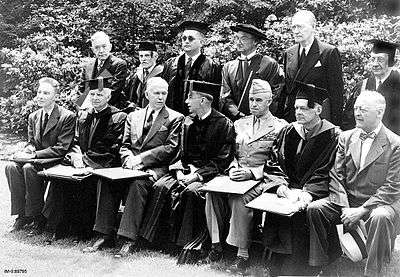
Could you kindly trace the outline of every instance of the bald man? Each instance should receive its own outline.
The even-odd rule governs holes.
[[[168,83],[159,76],[148,79],[145,93],[149,103],[146,108],[132,112],[127,116],[122,144],[120,151],[123,167],[129,169],[138,169],[146,171],[152,174],[150,178],[117,183],[110,183],[102,180],[99,187],[96,221],[94,230],[102,234],[102,237],[91,246],[84,249],[84,252],[93,252],[114,245],[116,232],[114,231],[120,200],[126,197],[125,207],[118,230],[118,234],[124,242],[120,250],[115,256],[122,257],[127,255],[135,250],[137,246],[137,237],[147,202],[151,194],[153,183],[168,172],[168,167],[178,152],[179,139],[183,115],[165,106],[168,90]]]
[[[268,184],[264,182],[264,175],[263,171],[264,165],[270,158],[273,143],[278,134],[283,127],[288,124],[285,120],[279,119],[272,115],[269,109],[273,99],[272,89],[268,82],[261,79],[253,79],[249,93],[249,108],[251,115],[242,118],[234,122],[234,126],[236,134],[236,149],[234,161],[230,165],[226,172],[231,180],[238,181],[255,180],[259,181],[259,185],[244,195],[240,195],[213,193],[207,193],[206,198],[206,215],[209,232],[213,243],[211,251],[208,258],[211,261],[216,261],[222,257],[221,237],[224,233],[225,227],[229,226],[229,233],[226,240],[228,244],[238,247],[237,257],[231,266],[232,271],[239,271],[247,268],[249,255],[248,251],[250,244],[250,232],[253,215],[253,211],[245,207],[246,204],[265,190],[269,188]]]
[[[364,272],[364,276],[375,276],[380,273],[385,263],[390,261],[396,235],[395,225],[399,226],[400,201],[400,176],[398,171],[400,167],[400,137],[388,129],[381,123],[387,105],[384,96],[377,92],[371,91],[363,91],[358,97],[354,105],[354,115],[356,122],[356,128],[343,132],[339,138],[339,145],[334,166],[330,172],[329,197],[311,203],[307,209],[307,216],[310,227],[310,251],[309,264],[315,266],[325,266],[339,257],[341,253],[336,233],[329,232],[338,224],[344,224],[346,228],[353,229],[364,219],[367,233],[366,244],[367,257]]]

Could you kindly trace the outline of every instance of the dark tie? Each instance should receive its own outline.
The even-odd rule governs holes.
[[[237,72],[238,79],[238,83],[239,87],[242,87],[243,83],[244,85],[246,81],[246,75],[248,67],[248,62],[247,58],[242,59],[241,57],[239,60],[238,74]]]
[[[376,89],[377,91],[378,89],[382,84],[382,80],[380,78],[377,86]]]
[[[359,137],[362,142],[363,142],[368,138],[374,139],[376,135],[375,132],[371,131],[373,132],[365,133],[367,132],[361,132]]]
[[[97,72],[100,72],[100,70],[102,67],[104,63],[102,60],[98,60],[97,68]]]
[[[48,122],[49,116],[47,112],[46,114],[45,112],[44,117],[42,124],[41,133],[41,137],[43,137],[44,133],[45,130]]]
[[[143,80],[147,80],[146,79],[149,73],[148,69],[144,69],[143,74]]]
[[[188,78],[189,73],[190,71],[192,59],[191,57],[188,57],[187,62],[185,66],[185,80],[189,79]]]
[[[306,56],[305,49],[304,47],[302,51],[302,52],[299,58],[299,59],[298,67],[300,68],[304,61]]]
[[[143,129],[143,137],[146,137],[148,133],[151,128],[153,121],[153,117],[154,111],[153,109],[145,122]]]

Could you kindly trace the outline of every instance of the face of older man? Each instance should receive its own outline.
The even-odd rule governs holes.
[[[360,128],[367,132],[373,131],[379,124],[382,118],[384,110],[379,109],[379,105],[376,103],[376,99],[367,97],[360,96],[356,100],[354,107],[354,114],[356,123],[356,127]]]
[[[151,67],[155,65],[157,58],[157,54],[152,51],[139,51],[139,59],[141,66],[145,69],[151,68]]]
[[[92,39],[92,46],[91,48],[96,57],[97,58],[104,61],[106,59],[107,59],[110,54],[112,46],[109,40],[109,38],[103,35],[99,35]]]
[[[185,30],[182,34],[181,38],[182,44],[182,48],[185,52],[185,53],[189,55],[196,54],[199,52],[202,46],[202,41],[203,37],[199,31],[195,30]]]
[[[36,99],[37,105],[43,108],[51,107],[55,102],[56,100],[56,91],[55,89],[50,83],[46,82],[40,82],[39,85],[37,92]]]
[[[316,103],[314,108],[312,108],[308,107],[308,100],[306,99],[296,99],[295,104],[295,113],[296,121],[300,124],[304,125],[306,127],[312,123],[317,121],[319,117],[318,106]]]
[[[313,22],[311,18],[309,16],[302,14],[296,14],[292,19],[292,24],[291,26],[295,42],[297,43],[304,44],[311,42],[313,38],[314,32]]]
[[[249,106],[251,114],[252,114],[257,117],[261,117],[268,113],[271,100],[270,94],[266,93],[256,93],[250,92],[249,97]]]
[[[150,108],[154,110],[158,110],[164,107],[167,98],[168,92],[168,86],[166,86],[159,82],[152,82],[147,84],[146,94],[147,100],[148,98]]]
[[[190,91],[187,98],[185,101],[186,105],[187,104],[189,112],[192,114],[199,114],[199,111],[201,111],[201,104],[203,100],[203,98],[205,98],[195,91]]]
[[[91,90],[89,92],[90,99],[93,107],[96,111],[100,111],[104,108],[106,107],[108,102],[111,97],[111,90],[106,88],[101,91],[97,90],[99,89]]]
[[[388,64],[389,58],[388,54],[384,53],[376,53],[372,52],[370,57],[369,62],[371,66],[371,68],[374,74],[377,78],[382,77],[386,76],[385,75],[389,70],[389,66]]]
[[[245,55],[247,55],[254,51],[256,48],[256,40],[253,35],[246,33],[242,31],[238,31],[235,35],[234,38],[236,46],[237,51]]]

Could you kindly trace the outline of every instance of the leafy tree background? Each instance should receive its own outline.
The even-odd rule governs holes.
[[[53,76],[62,83],[60,103],[69,106],[75,85],[79,82],[81,67],[86,58],[92,55],[88,41],[91,34],[98,30],[103,30],[111,36],[114,53],[128,61],[131,71],[137,64],[136,42],[147,39],[163,42],[160,47],[161,61],[179,53],[179,41],[175,27],[183,20],[201,20],[211,24],[213,30],[207,37],[207,44],[204,51],[222,64],[236,56],[235,49],[230,41],[232,35],[229,26],[238,22],[254,24],[265,31],[269,39],[260,45],[260,51],[281,61],[282,51],[294,43],[290,30],[290,16],[298,9],[308,9],[314,12],[318,21],[318,35],[322,40],[337,46],[342,54],[342,58],[346,92],[346,98],[355,83],[368,73],[367,59],[370,48],[364,41],[375,36],[400,43],[399,0],[382,1],[378,0],[199,0],[192,1],[176,0],[122,0],[118,1],[106,0],[0,0],[0,129],[5,129],[24,134],[26,130],[26,117],[36,108],[32,100],[35,95],[36,80],[44,76]]]

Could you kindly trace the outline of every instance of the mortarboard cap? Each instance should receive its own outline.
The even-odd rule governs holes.
[[[371,40],[367,40],[367,42],[373,44],[372,51],[374,53],[384,53],[388,54],[389,59],[388,64],[389,62],[389,66],[393,66],[396,52],[396,50],[400,45],[396,43],[388,42],[382,40],[376,39],[369,39]]]
[[[154,42],[148,41],[141,41],[140,40],[139,45],[138,51],[155,51],[156,53],[157,49],[157,48]]]
[[[180,31],[189,30],[195,30],[200,32],[204,34],[209,31],[209,24],[203,22],[193,21],[184,21],[178,26],[178,30]]]
[[[203,81],[191,80],[187,80],[186,83],[190,92],[194,91],[205,97],[210,101],[217,100],[219,99],[220,91],[221,86],[219,84],[211,83]]]
[[[246,33],[250,34],[254,36],[258,39],[263,40],[267,39],[267,37],[262,30],[250,24],[238,24],[234,26],[232,26],[230,27],[232,31],[237,32],[242,31]]]
[[[307,84],[296,80],[295,84],[297,89],[297,92],[296,99],[307,99],[309,104],[313,103],[317,103],[321,105],[322,105],[324,100],[328,98],[327,90],[323,88],[317,87],[316,86],[312,84]]]
[[[111,88],[111,77],[104,78],[102,77],[98,77],[98,78],[85,81],[89,83],[89,88],[90,90],[94,90],[99,89],[97,90],[101,91],[105,88]]]

